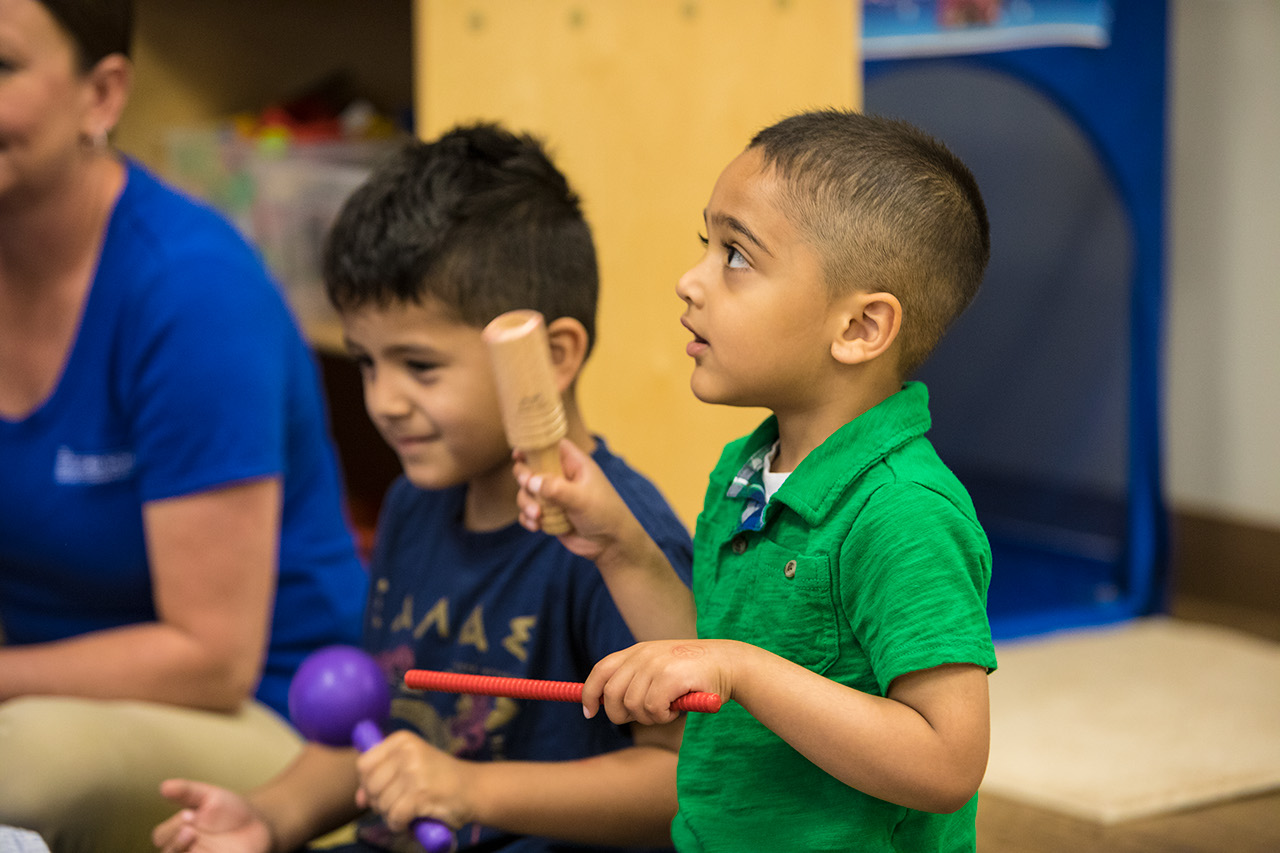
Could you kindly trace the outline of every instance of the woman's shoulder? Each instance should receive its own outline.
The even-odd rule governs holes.
[[[109,224],[94,287],[115,295],[110,299],[129,315],[153,318],[164,325],[179,317],[194,320],[198,316],[210,321],[228,316],[274,326],[284,323],[287,315],[282,294],[258,254],[227,219],[207,205],[180,193],[134,161],[128,161],[127,182]]]
[[[236,264],[259,268],[261,264],[255,250],[227,218],[207,203],[186,194],[158,177],[137,161],[129,159],[126,163],[126,184],[113,214],[108,233],[109,245],[121,246],[127,251],[144,252],[152,259],[165,262],[203,258],[209,262]]]

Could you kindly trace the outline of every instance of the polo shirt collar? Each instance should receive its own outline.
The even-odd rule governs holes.
[[[837,430],[797,466],[766,506],[762,517],[752,526],[755,530],[776,512],[775,504],[784,503],[800,515],[808,524],[815,524],[828,514],[850,484],[892,451],[925,434],[931,426],[926,385],[911,380],[899,391]],[[749,452],[744,466],[731,483],[727,496],[749,502],[757,491],[743,487],[745,481],[759,476],[760,460],[768,454],[778,437],[776,417],[770,416],[752,435],[746,445]]]

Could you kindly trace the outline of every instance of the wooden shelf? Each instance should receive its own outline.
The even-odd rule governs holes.
[[[253,112],[300,91],[336,70],[350,72],[358,88],[391,115],[412,108],[414,67],[411,0],[243,0],[138,0],[136,5],[135,82],[130,102],[116,135],[117,145],[155,169],[163,169],[165,135],[168,129],[207,125],[240,112]]]

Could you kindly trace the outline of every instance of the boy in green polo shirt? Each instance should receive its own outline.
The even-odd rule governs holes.
[[[986,769],[989,734],[987,675],[996,665],[986,612],[991,552],[967,494],[924,437],[930,423],[925,386],[908,380],[979,287],[989,253],[988,223],[979,190],[969,170],[942,145],[905,123],[835,110],[795,115],[759,133],[721,175],[704,212],[707,252],[677,285],[689,331],[693,392],[704,402],[769,408],[773,413],[753,434],[730,444],[713,472],[695,536],[694,581],[698,640],[644,642],[600,661],[587,680],[583,705],[589,717],[602,706],[613,722],[670,723],[672,700],[693,689],[733,699],[716,715],[689,715],[680,756],[674,837],[680,850],[973,851],[977,787]],[[688,611],[668,565],[582,454],[564,444],[564,478],[533,477],[519,464],[523,524],[538,526],[537,497],[566,509],[575,531],[561,538],[573,551],[593,558],[637,636],[654,636]]]

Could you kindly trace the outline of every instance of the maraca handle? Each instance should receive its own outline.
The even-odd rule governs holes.
[[[418,818],[411,823],[410,828],[414,836],[428,853],[451,853],[455,848],[455,837],[452,830],[445,823],[429,818]],[[370,720],[362,720],[354,726],[351,739],[353,744],[359,751],[364,752],[381,742],[383,738],[377,724]]]

